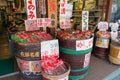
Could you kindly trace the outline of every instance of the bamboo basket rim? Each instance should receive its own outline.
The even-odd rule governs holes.
[[[118,46],[116,46],[112,44],[110,44],[110,46],[116,48],[116,49],[120,49],[120,47]]]
[[[115,58],[111,56],[109,56],[109,60],[113,63],[119,65],[120,65],[120,58]]]
[[[62,74],[53,76],[54,75],[45,74],[47,73],[42,72],[42,76],[48,79],[52,80],[56,80],[64,78],[67,76],[69,76],[69,75],[71,68],[69,63],[68,65],[68,63],[64,61],[64,62],[68,69],[67,72],[66,72]]]

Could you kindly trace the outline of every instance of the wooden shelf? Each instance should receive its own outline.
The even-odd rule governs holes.
[[[94,12],[95,11],[102,12],[102,9],[92,9],[90,10],[73,10],[73,12],[77,12],[86,11]]]

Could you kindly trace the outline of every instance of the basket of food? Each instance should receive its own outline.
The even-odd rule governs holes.
[[[40,44],[42,41],[51,40],[54,38],[49,34],[48,33],[41,31],[43,32],[39,31],[20,31],[22,32],[18,32],[12,35],[11,34],[11,38],[13,42],[15,54],[15,56],[28,60],[34,60],[42,58],[41,57],[40,52],[40,47],[41,49]]]

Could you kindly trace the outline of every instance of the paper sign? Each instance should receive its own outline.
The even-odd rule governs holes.
[[[25,20],[25,25],[26,31],[30,31],[39,30],[39,27],[37,27],[37,20]]]
[[[87,11],[82,11],[82,31],[88,30],[88,26],[89,18],[89,12]]]
[[[111,39],[113,40],[117,40],[118,35],[118,31],[111,31]]]
[[[49,18],[37,18],[37,26],[40,27],[46,27],[50,25],[51,21],[51,19]]]
[[[59,58],[59,49],[58,40],[48,40],[50,41],[45,41],[41,42],[41,59],[45,59],[45,57],[49,57],[58,56]]]
[[[91,39],[81,40],[77,40],[76,43],[76,51],[85,50],[90,49],[88,48],[92,48],[93,44],[93,38],[89,38]]]
[[[35,0],[26,0],[27,2],[27,19],[30,20],[36,19],[36,5]]]
[[[91,53],[87,53],[89,54],[85,54],[84,67],[83,65],[84,68],[88,66],[90,62]]]
[[[110,23],[109,26],[110,26],[112,31],[117,31],[119,26],[119,24],[117,23]]]
[[[70,19],[72,16],[73,4],[67,4],[67,0],[60,0],[60,17],[59,15],[60,27],[62,29],[71,28],[72,27]]]
[[[57,10],[58,6],[57,8],[58,4],[57,6],[57,0],[48,0],[48,18],[51,18],[51,25],[48,26],[51,27],[55,27],[53,28],[57,27],[57,25],[58,15],[57,17],[58,13],[57,15],[58,9]]]
[[[99,22],[98,24],[98,28],[100,31],[104,31],[108,30],[108,22]]]

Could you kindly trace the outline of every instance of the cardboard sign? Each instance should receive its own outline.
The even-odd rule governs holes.
[[[109,26],[110,26],[112,31],[117,31],[119,26],[119,24],[117,23],[110,23]]]
[[[71,28],[72,27],[70,19],[72,16],[73,4],[67,4],[67,0],[60,0],[60,15],[59,19],[60,23],[60,28],[62,29]]]
[[[89,12],[87,11],[82,11],[82,31],[88,30],[88,26],[89,18]]]
[[[30,20],[36,19],[36,5],[35,0],[26,0],[27,2],[27,19]]]
[[[26,31],[30,31],[39,30],[39,27],[37,27],[37,20],[25,20],[25,25]]]
[[[41,59],[46,59],[44,58],[49,57],[58,56],[59,58],[59,49],[58,40],[48,40],[50,41],[45,41],[41,42]]]
[[[84,67],[83,65],[84,68],[88,66],[90,62],[91,53],[87,53],[89,54],[85,54]]]
[[[37,26],[40,27],[46,27],[50,25],[51,21],[51,19],[49,18],[38,18],[37,21]]]
[[[108,30],[108,22],[99,22],[98,24],[98,28],[100,31],[104,31]]]
[[[48,0],[48,18],[51,18],[51,25],[48,27],[55,27],[53,28],[57,27],[57,25],[58,15],[57,17],[58,13],[57,15],[58,10],[57,7],[58,9],[57,4],[57,0]]]
[[[92,48],[93,44],[93,36],[92,38],[84,40],[77,40],[76,43],[76,51],[85,50],[90,49],[88,48]]]

